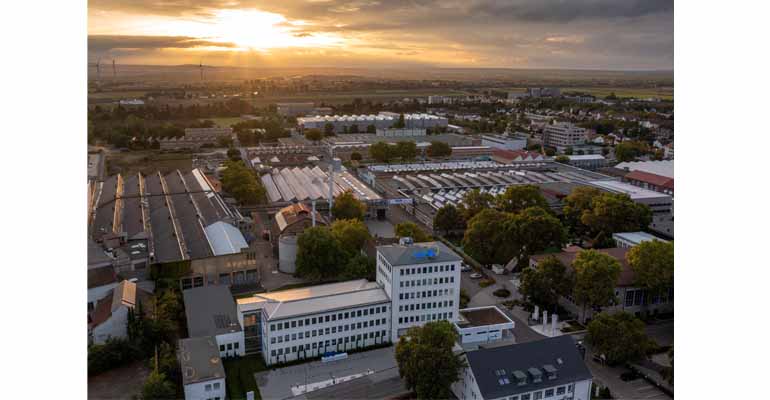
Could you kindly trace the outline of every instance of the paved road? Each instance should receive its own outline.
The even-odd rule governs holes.
[[[394,352],[394,346],[350,355],[347,359],[328,363],[318,361],[282,368],[266,371],[255,374],[256,381],[263,399],[284,399],[294,396],[291,390],[292,386],[323,381],[336,378],[348,376],[373,370],[375,372],[397,368]],[[387,390],[387,384],[380,390]]]
[[[403,394],[409,393],[399,375],[397,368],[392,368],[380,372],[347,382],[330,387],[322,389],[294,398],[298,400],[343,399],[390,399]]]

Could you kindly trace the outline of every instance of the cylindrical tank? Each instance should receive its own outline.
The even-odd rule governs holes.
[[[279,263],[279,269],[281,272],[293,274],[296,272],[297,244],[297,236],[293,235],[286,235],[284,236],[280,236],[278,241]]]

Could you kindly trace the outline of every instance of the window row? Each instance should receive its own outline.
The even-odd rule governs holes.
[[[558,396],[563,395],[566,393],[572,393],[574,390],[574,384],[570,384],[566,386],[560,386],[556,388],[547,389],[543,391],[536,391],[536,392],[519,395],[512,396],[508,397],[508,400],[541,400],[541,399],[553,397],[554,395]]]
[[[454,293],[454,289],[450,288],[448,289],[437,289],[425,291],[409,292],[403,293],[399,293],[399,300],[405,300],[419,298],[425,298],[442,296],[447,295],[451,295]]]
[[[327,328],[309,330],[302,332],[288,334],[271,338],[271,344],[286,342],[294,340],[301,340],[313,337],[334,334],[341,332],[345,332],[358,329],[365,329],[371,327],[385,325],[387,325],[386,318],[360,322],[338,326],[326,327]]]
[[[320,317],[309,317],[304,319],[274,323],[270,324],[270,331],[280,330],[313,325],[347,319],[384,313],[387,311],[387,306],[380,306],[354,311],[327,315]]]
[[[225,351],[225,347],[228,351],[233,349],[238,350],[239,348],[239,342],[234,342],[236,343],[229,343],[225,346],[226,345],[222,344],[219,346],[220,353],[221,352]]]
[[[431,278],[426,278],[414,280],[410,280],[400,281],[400,287],[408,287],[425,286],[433,284],[433,285],[449,283],[454,283],[454,276],[447,277],[434,277],[431,282]]]
[[[399,275],[409,275],[430,273],[439,272],[444,272],[455,271],[455,267],[454,263],[449,265],[431,266],[423,267],[405,268],[399,269]]]
[[[674,293],[674,289],[672,288],[667,291],[649,291],[645,289],[627,290],[625,296],[625,306],[627,307],[651,304],[661,304],[669,302],[673,302]]]
[[[216,382],[212,384],[205,384],[204,388],[206,392],[212,391],[212,387],[213,389],[214,390],[218,390],[221,388],[221,384],[220,382]]]
[[[407,323],[420,322],[440,320],[451,320],[453,317],[453,312],[443,312],[445,313],[430,314],[426,314],[414,316],[399,317],[398,323],[401,324]]]
[[[448,307],[453,307],[453,300],[445,300],[445,301],[421,303],[415,304],[399,305],[399,312],[420,310],[437,308]]]
[[[323,349],[326,347],[350,343],[357,345],[359,341],[386,336],[386,330],[369,333],[359,334],[337,339],[333,339],[311,343],[307,343],[303,345],[294,346],[276,349],[271,350],[271,356],[297,353],[298,351],[314,349]]]

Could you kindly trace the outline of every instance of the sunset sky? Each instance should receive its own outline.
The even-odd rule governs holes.
[[[673,0],[516,0],[504,1],[482,0],[279,0],[271,1],[249,0],[152,1],[140,0],[89,0],[89,60],[115,59],[122,64],[197,64],[257,67],[307,67],[330,66],[374,67],[418,66],[611,69],[628,70],[673,69],[674,35]]]

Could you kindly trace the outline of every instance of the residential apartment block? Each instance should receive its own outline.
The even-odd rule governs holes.
[[[577,126],[571,123],[563,122],[557,122],[552,124],[548,124],[544,126],[543,135],[543,142],[545,146],[555,147],[558,151],[562,151],[567,147],[585,144],[587,139],[587,133],[586,129]]]

